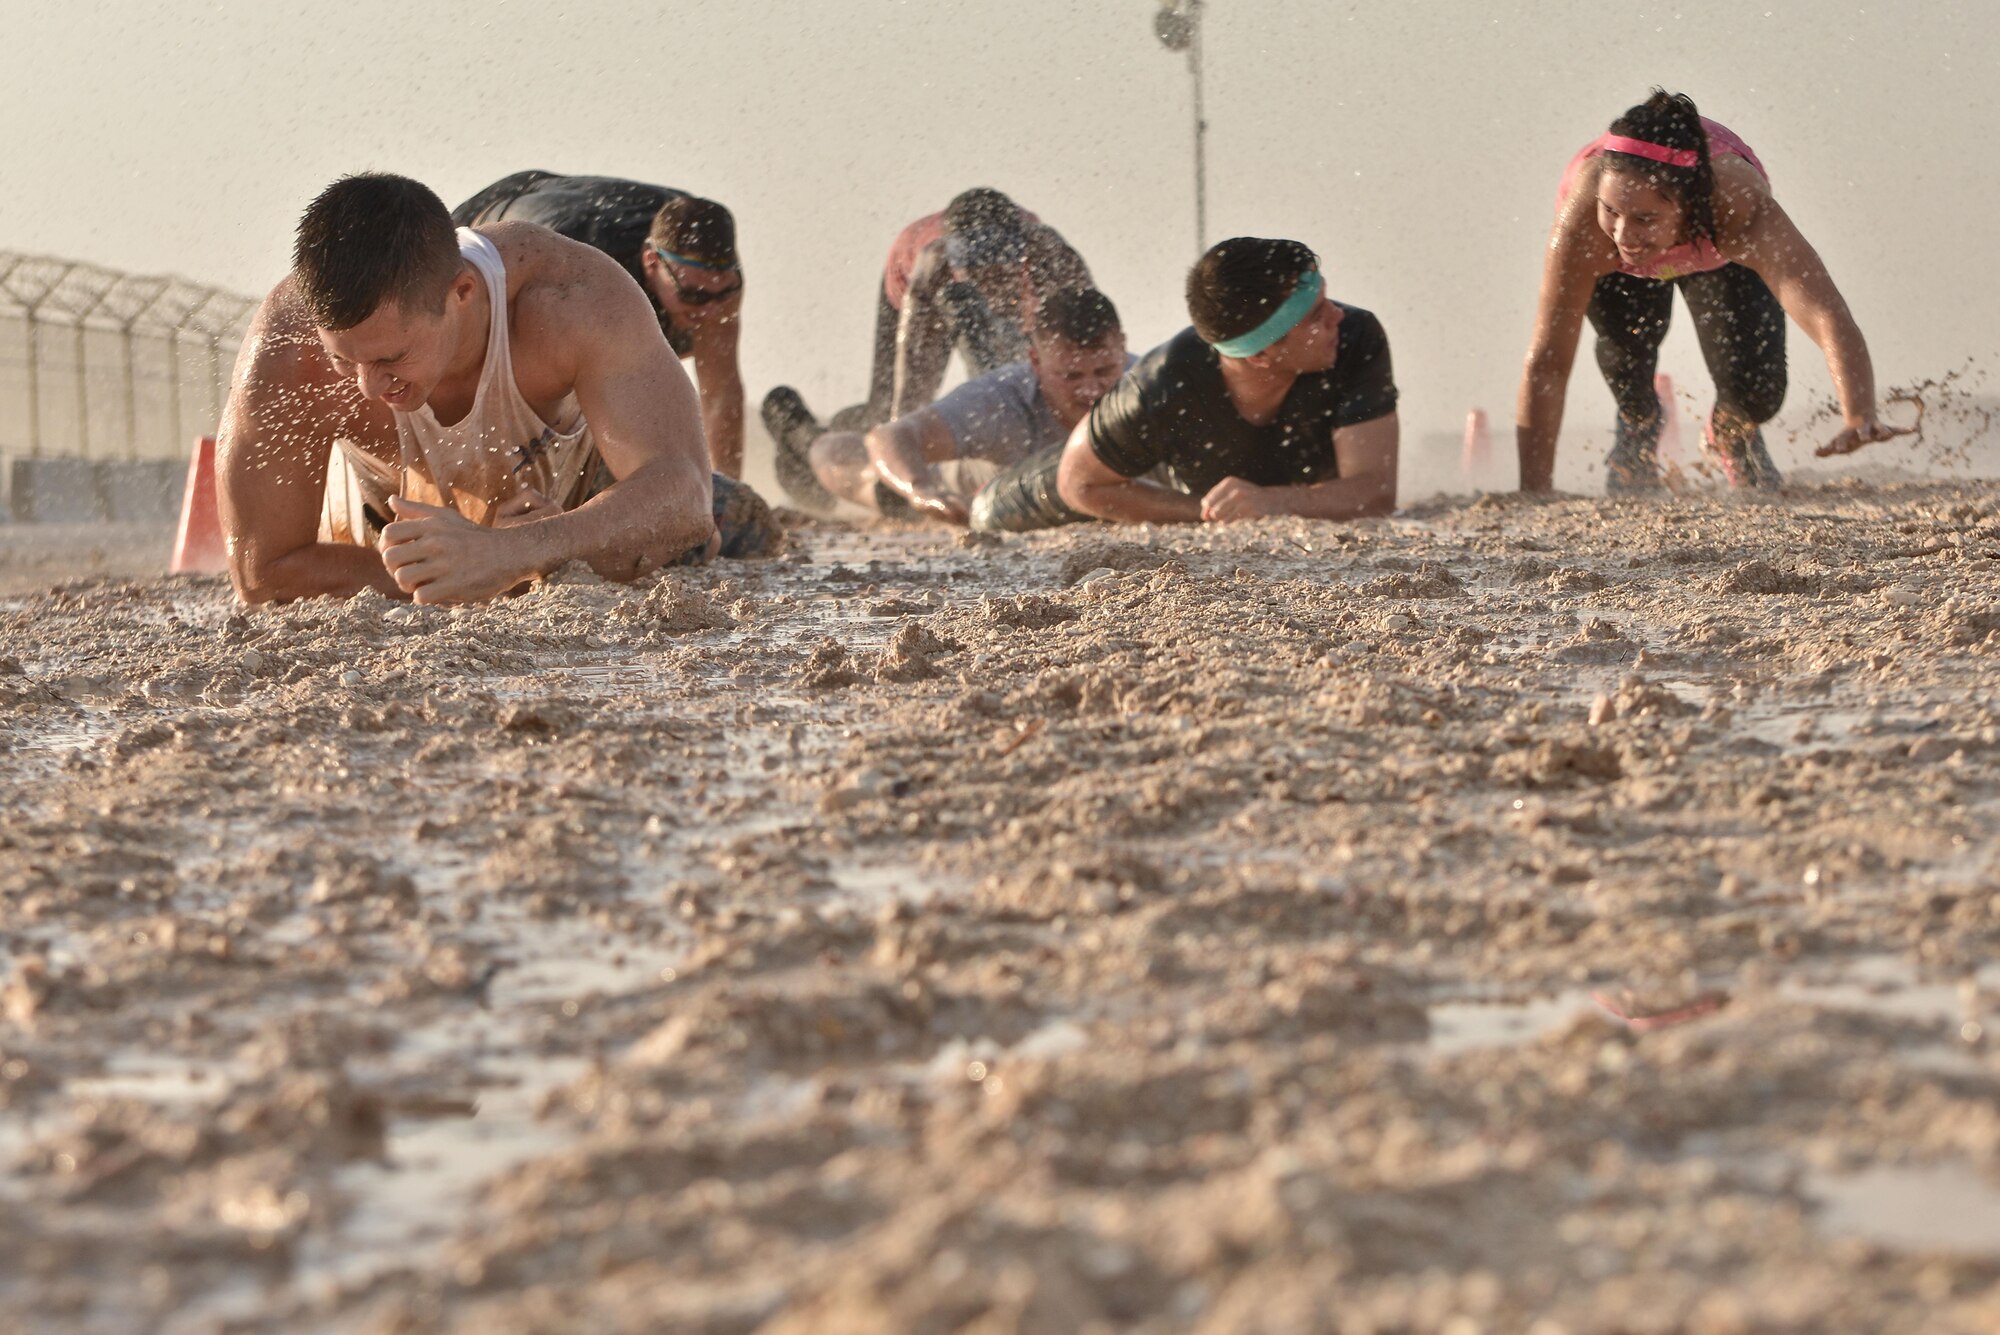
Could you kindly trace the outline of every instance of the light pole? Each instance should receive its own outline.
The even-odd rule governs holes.
[[[1205,138],[1207,126],[1204,114],[1201,25],[1205,0],[1159,0],[1160,8],[1154,19],[1154,34],[1170,52],[1186,51],[1193,90],[1195,202],[1195,225],[1198,254],[1206,250],[1206,169]]]

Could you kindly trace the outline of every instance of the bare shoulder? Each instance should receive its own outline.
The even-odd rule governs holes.
[[[340,380],[321,345],[305,305],[297,293],[292,277],[288,275],[273,288],[252,316],[246,335],[237,376],[242,389],[253,397],[264,392],[333,385]]]
[[[1618,269],[1617,249],[1598,222],[1597,191],[1602,168],[1599,160],[1592,158],[1579,165],[1566,195],[1559,203],[1547,247],[1545,273],[1560,273],[1567,278],[1593,280]]]
[[[510,301],[555,304],[576,301],[591,301],[608,295],[615,298],[637,287],[622,266],[594,247],[572,240],[538,224],[510,220],[478,228],[499,250],[507,271]]]
[[[319,349],[318,339],[304,303],[298,295],[293,278],[288,275],[270,291],[254,313],[248,327],[246,342],[253,352],[253,365],[267,365],[275,369],[291,364],[316,360],[306,355]],[[327,359],[322,355],[315,359],[323,363]]]
[[[633,318],[658,328],[644,294],[621,265],[593,247],[569,239],[537,224],[509,221],[477,228],[499,250],[507,271],[509,308],[516,333],[533,337],[538,332],[574,333]]]
[[[226,478],[285,479],[318,467],[331,440],[344,435],[370,447],[395,434],[389,412],[362,399],[353,384],[336,371],[322,346],[305,306],[288,277],[273,288],[253,316],[239,357],[219,433],[219,466]]]
[[[533,224],[507,222],[477,229],[499,249],[507,271],[507,316],[516,384],[530,405],[551,405],[589,381],[601,381],[606,374],[636,370],[645,377],[665,373],[663,367],[679,369],[651,305],[641,288],[617,262],[595,249]]]
[[[1773,198],[1769,183],[1761,171],[1745,159],[1729,154],[1714,159],[1716,225],[1722,241],[1745,238],[1749,235]]]
[[[1603,157],[1594,155],[1578,163],[1568,182],[1568,188],[1557,204],[1557,230],[1562,233],[1576,232],[1596,227],[1597,195],[1603,169]]]

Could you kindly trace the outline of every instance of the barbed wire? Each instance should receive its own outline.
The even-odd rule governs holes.
[[[200,284],[175,276],[136,275],[118,272],[87,262],[0,250],[0,296],[32,322],[91,324],[120,331],[196,335],[214,339],[240,333],[257,304],[254,300],[218,287]]]
[[[0,250],[0,323],[21,322],[24,357],[0,357],[0,366],[19,370],[20,428],[5,431],[31,456],[53,451],[91,456],[103,451],[107,427],[122,437],[125,456],[171,457],[184,450],[189,414],[199,430],[211,430],[220,410],[230,364],[258,302],[226,289],[171,275],[131,275],[85,261]],[[71,346],[67,358],[50,358],[43,345],[66,332]],[[165,369],[141,368],[139,353],[142,344],[165,358]],[[140,403],[140,384],[164,385],[163,401]],[[63,440],[51,435],[52,411],[64,421]],[[105,337],[116,340],[109,366],[102,355]],[[100,400],[107,389],[114,402],[108,415]],[[184,345],[197,356],[184,359]]]

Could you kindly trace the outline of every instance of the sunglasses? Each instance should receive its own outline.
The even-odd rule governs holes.
[[[675,267],[683,264],[713,270],[714,266],[698,265],[653,246],[653,253],[662,261],[662,265],[680,300],[689,306],[700,306],[724,300],[735,295],[742,290],[743,282],[740,269],[734,269],[735,281],[728,286],[718,289],[691,288],[682,284]]]

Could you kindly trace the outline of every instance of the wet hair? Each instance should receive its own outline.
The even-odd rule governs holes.
[[[1034,337],[1055,336],[1082,347],[1095,347],[1108,340],[1121,329],[1119,314],[1110,299],[1097,289],[1076,289],[1056,292],[1044,298],[1035,309]]]
[[[293,272],[298,290],[316,327],[332,331],[351,329],[368,319],[387,300],[404,310],[442,315],[448,293],[463,264],[450,214],[435,192],[415,180],[390,174],[368,173],[340,177],[310,203],[298,225],[293,254]]]
[[[1020,208],[1007,196],[996,189],[980,187],[966,190],[952,199],[945,209],[941,220],[944,234],[993,230],[1009,233],[1019,233],[1024,231]]]
[[[1237,337],[1256,329],[1294,292],[1302,275],[1318,265],[1318,256],[1303,242],[1238,236],[1213,245],[1188,272],[1185,295],[1191,319],[1199,336],[1209,344]]]
[[[724,270],[739,265],[733,215],[726,206],[711,200],[690,196],[677,196],[663,204],[653,218],[648,236],[649,246]]]
[[[1656,86],[1646,102],[1633,107],[1611,123],[1609,132],[1670,148],[1695,151],[1699,160],[1693,167],[1679,167],[1635,155],[1604,151],[1604,169],[1639,178],[1682,205],[1690,238],[1714,241],[1716,233],[1714,202],[1715,182],[1707,134],[1693,100],[1683,94],[1671,94]]]

